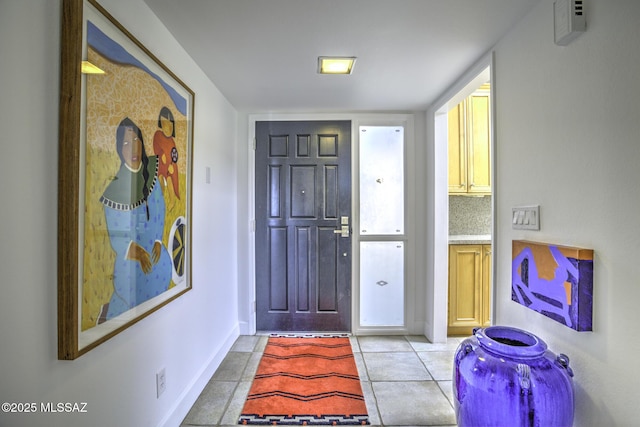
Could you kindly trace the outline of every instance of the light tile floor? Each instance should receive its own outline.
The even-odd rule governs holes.
[[[453,356],[461,339],[451,337],[446,344],[431,344],[424,337],[416,336],[361,336],[350,338],[361,381],[371,426],[456,426],[456,421],[453,407],[452,380]],[[236,426],[253,378],[267,341],[268,336],[240,336],[235,343],[183,421],[180,427],[195,426]]]

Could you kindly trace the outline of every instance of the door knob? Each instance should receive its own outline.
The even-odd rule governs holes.
[[[350,232],[349,227],[348,225],[342,225],[341,228],[333,230],[334,234],[340,234],[340,236],[344,238],[350,236]]]

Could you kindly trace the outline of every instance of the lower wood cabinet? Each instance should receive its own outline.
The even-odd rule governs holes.
[[[449,245],[449,296],[448,319],[448,335],[471,335],[474,327],[490,326],[491,268],[491,245],[485,244],[474,244],[472,245]]]

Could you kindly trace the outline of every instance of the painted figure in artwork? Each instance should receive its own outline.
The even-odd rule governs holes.
[[[113,275],[114,290],[110,301],[102,307],[98,323],[112,318],[160,294],[168,289],[171,278],[171,260],[168,252],[162,241],[166,209],[161,187],[158,183],[158,160],[156,156],[148,157],[145,151],[142,133],[135,123],[126,117],[119,125],[116,132],[116,149],[121,161],[120,169],[105,190],[100,200],[103,205],[111,245],[116,254]]]
[[[512,278],[512,286],[520,291],[513,293],[519,303],[527,306],[536,311],[556,314],[556,318],[563,319],[565,325],[572,327],[572,320],[569,313],[570,309],[571,297],[567,298],[567,292],[564,283],[572,277],[579,281],[579,271],[555,246],[549,246],[549,250],[557,264],[553,278],[549,280],[541,278],[536,260],[531,249],[526,247],[513,259]],[[522,273],[523,266],[526,259],[526,273]],[[525,295],[529,304],[523,299]],[[524,281],[522,276],[526,277]]]
[[[158,121],[158,130],[155,132],[153,140],[153,149],[159,161],[159,168],[158,173],[162,180],[166,188],[169,177],[171,180],[174,194],[179,200],[180,196],[179,192],[178,169],[178,153],[174,139],[175,137],[175,122],[174,117],[170,110],[165,106],[160,110]]]

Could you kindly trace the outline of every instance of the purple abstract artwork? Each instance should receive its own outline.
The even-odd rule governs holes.
[[[577,331],[592,331],[593,282],[593,250],[525,241],[514,240],[512,244],[512,300],[561,323]]]

